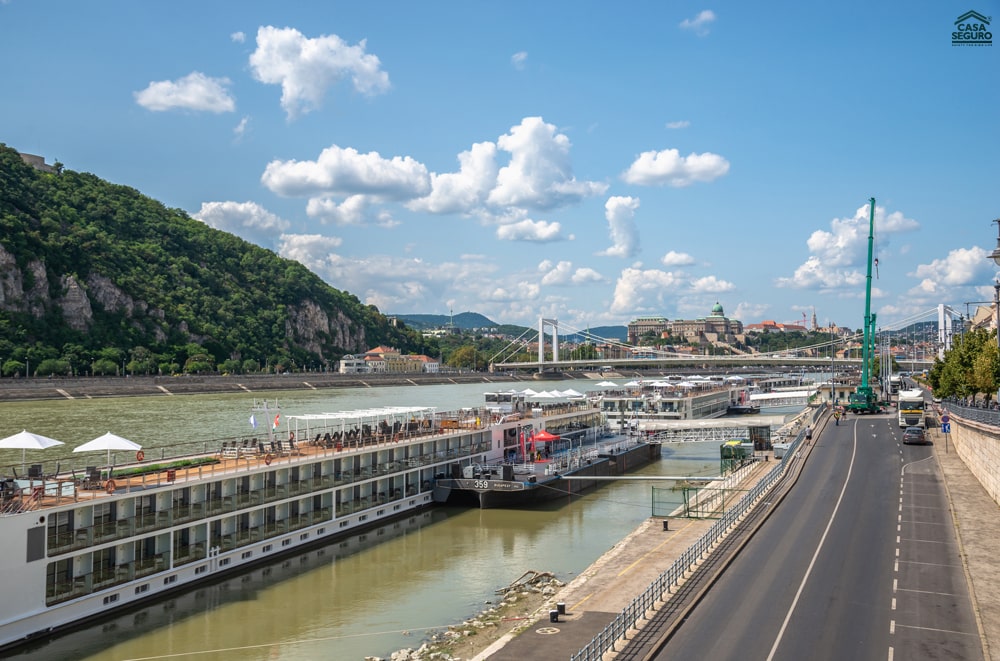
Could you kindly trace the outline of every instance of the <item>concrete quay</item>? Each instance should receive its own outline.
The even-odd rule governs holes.
[[[560,591],[546,606],[535,613],[533,621],[516,636],[505,636],[474,657],[473,661],[522,661],[529,658],[568,659],[585,647],[711,527],[714,521],[669,519],[669,529],[664,529],[661,518],[647,520]],[[990,653],[1000,644],[1000,565],[995,556],[996,540],[1000,538],[1000,509],[952,448],[949,452],[943,435],[936,429],[928,433],[934,443],[934,453],[944,478],[965,568],[980,628],[984,655],[987,660],[1000,657]],[[741,483],[740,488],[751,488],[773,464],[763,463]],[[558,622],[550,622],[549,611],[555,603],[564,603],[566,613],[558,616]],[[620,655],[608,652],[603,658],[610,659]],[[822,421],[816,430],[817,436],[825,426]],[[614,648],[621,653],[624,644],[620,643]],[[637,632],[633,630],[628,634],[631,640]],[[643,658],[626,653],[627,658]],[[801,451],[807,456],[809,447]]]

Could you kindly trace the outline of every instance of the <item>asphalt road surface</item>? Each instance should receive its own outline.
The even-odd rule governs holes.
[[[878,660],[911,659],[983,659],[983,651],[940,470],[929,446],[902,445],[902,431],[891,415],[852,416],[838,425],[829,424],[817,439],[796,485],[661,650],[656,659]]]

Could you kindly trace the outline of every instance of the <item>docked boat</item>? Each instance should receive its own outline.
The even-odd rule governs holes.
[[[211,579],[314,546],[415,513],[434,504],[435,482],[447,475],[496,462],[508,451],[518,449],[521,431],[553,429],[571,439],[577,431],[600,427],[603,414],[584,401],[507,409],[495,405],[442,412],[430,407],[388,407],[314,415],[289,415],[280,419],[286,429],[263,436],[215,443],[181,443],[153,461],[138,453],[134,462],[111,471],[92,467],[73,473],[4,480],[0,492],[0,554],[5,558],[0,575],[10,598],[0,601],[0,650],[17,646],[35,637],[113,613]],[[269,424],[276,411],[265,407],[254,413]]]
[[[683,380],[669,379],[628,383],[620,388],[604,392],[601,398],[601,409],[621,428],[636,428],[642,421],[659,422],[710,419],[726,415],[730,406],[737,402],[741,388],[721,380],[692,378]]]
[[[506,436],[504,446],[486,454],[484,462],[461,466],[452,464],[448,473],[435,479],[434,498],[439,503],[472,505],[482,508],[508,508],[529,506],[559,498],[574,496],[597,486],[601,482],[596,478],[621,475],[661,458],[660,443],[648,442],[637,435],[614,433],[608,427],[605,414],[591,403],[574,400],[561,404],[546,404],[536,409],[521,393],[489,393],[494,406],[494,416],[499,420],[519,420],[519,429]],[[535,415],[540,410],[546,415]]]

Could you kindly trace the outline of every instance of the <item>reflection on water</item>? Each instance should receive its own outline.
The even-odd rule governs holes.
[[[46,658],[112,660],[204,654],[213,659],[361,659],[369,655],[387,656],[396,649],[419,646],[432,629],[457,623],[479,611],[503,587],[530,569],[552,572],[568,582],[650,515],[653,481],[615,481],[572,501],[556,501],[532,510],[489,510],[440,508],[254,569],[248,573],[198,588],[37,645],[14,658],[42,655]],[[172,433],[192,436],[196,440],[246,422],[252,395],[198,396],[17,404],[11,420],[17,429],[25,427],[56,438],[69,429],[80,443],[110,430],[132,438],[169,442]],[[284,413],[315,412],[359,408],[389,403],[431,405],[444,409],[478,405],[489,385],[388,388],[368,390],[281,395]],[[663,460],[638,471],[639,475],[717,475],[720,457],[716,443],[688,443],[664,447]],[[20,422],[44,409],[47,428]],[[107,422],[114,417],[130,422],[122,427]]]

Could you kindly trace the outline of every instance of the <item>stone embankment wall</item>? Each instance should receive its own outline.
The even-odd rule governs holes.
[[[947,440],[994,501],[1000,504],[1000,428],[959,418],[952,413],[951,432]],[[943,438],[942,434],[937,438]]]

